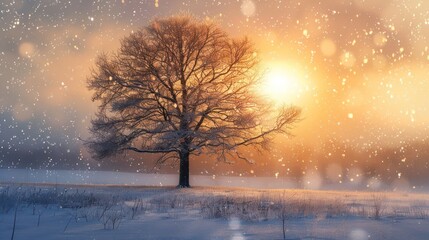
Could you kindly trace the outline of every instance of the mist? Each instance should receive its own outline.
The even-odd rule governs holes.
[[[426,70],[429,63],[428,41],[429,35],[428,13],[429,5],[424,1],[337,1],[321,4],[309,1],[301,2],[253,1],[255,7],[245,6],[239,1],[212,2],[202,1],[145,1],[141,2],[127,1],[80,2],[66,1],[8,1],[0,3],[2,37],[0,43],[0,76],[3,86],[0,91],[0,168],[108,170],[144,173],[177,173],[177,163],[170,162],[163,166],[156,165],[156,156],[130,153],[101,161],[94,161],[82,143],[89,137],[89,127],[97,106],[91,99],[86,80],[98,54],[115,52],[119,48],[121,39],[137,29],[147,25],[151,19],[185,12],[202,19],[213,19],[233,36],[247,36],[255,42],[264,65],[268,69],[275,64],[293,66],[300,83],[292,97],[285,103],[303,108],[303,118],[292,131],[294,137],[278,136],[267,151],[260,152],[246,148],[246,155],[256,162],[252,165],[234,158],[231,165],[204,155],[194,158],[191,162],[192,175],[290,178],[301,187],[314,184],[350,184],[367,188],[378,186],[405,186],[410,189],[422,188],[429,181],[429,110],[427,106],[429,83]]]

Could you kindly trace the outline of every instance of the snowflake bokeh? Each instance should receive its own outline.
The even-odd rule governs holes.
[[[427,72],[429,65],[429,2],[422,0],[273,1],[267,0],[204,1],[198,0],[176,1],[157,0],[137,1],[132,0],[88,1],[29,1],[8,0],[0,2],[0,78],[3,85],[0,89],[0,167],[59,168],[99,168],[100,164],[89,158],[81,140],[88,137],[88,127],[96,108],[86,87],[86,79],[97,55],[103,52],[111,53],[118,49],[121,39],[135,30],[148,24],[153,18],[181,14],[191,14],[198,18],[214,20],[234,37],[248,36],[256,45],[264,67],[284,65],[299,72],[300,85],[287,103],[301,106],[304,111],[303,119],[293,131],[294,138],[279,137],[269,153],[253,153],[256,165],[251,166],[241,163],[226,167],[203,158],[192,168],[194,173],[209,174],[287,176],[302,179],[304,186],[316,178],[317,186],[322,179],[326,182],[360,184],[369,187],[385,182],[415,186],[428,181],[429,155],[429,107],[429,76]],[[145,171],[146,164],[131,160],[101,164],[105,168]]]

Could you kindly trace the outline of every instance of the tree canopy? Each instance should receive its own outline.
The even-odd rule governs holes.
[[[272,109],[257,93],[261,77],[258,55],[251,41],[247,38],[232,38],[215,23],[210,21],[200,21],[188,16],[174,16],[162,19],[155,19],[147,26],[122,39],[120,48],[115,54],[103,54],[98,57],[95,68],[88,80],[89,89],[94,91],[93,100],[99,102],[99,107],[90,129],[92,135],[87,144],[96,158],[103,158],[127,151],[161,154],[160,161],[165,161],[172,158],[180,160],[180,187],[189,187],[189,156],[203,153],[214,154],[220,159],[226,161],[230,156],[244,158],[238,150],[242,146],[263,146],[270,140],[274,133],[288,133],[288,129],[296,122],[300,114],[300,109],[293,107],[281,108],[273,118]]]

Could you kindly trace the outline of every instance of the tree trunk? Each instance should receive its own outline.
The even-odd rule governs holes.
[[[180,152],[180,163],[179,182],[177,188],[190,188],[189,179],[189,151],[184,151]]]

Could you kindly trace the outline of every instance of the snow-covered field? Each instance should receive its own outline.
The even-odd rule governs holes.
[[[14,231],[14,239],[197,239],[283,239],[283,228],[285,232],[285,239],[348,239],[352,240],[371,239],[429,239],[429,195],[403,192],[364,192],[264,189],[221,187],[196,187],[192,189],[177,189],[170,187],[143,187],[117,181],[107,174],[105,180],[116,186],[100,185],[91,185],[86,182],[65,184],[60,176],[44,183],[36,183],[36,177],[26,183],[17,179],[20,174],[16,172],[15,179],[6,179],[2,176],[0,187],[0,239],[10,239]]]
[[[94,185],[100,184],[105,185],[150,186],[173,186],[177,185],[179,179],[178,174],[149,174],[122,172],[104,171],[83,171],[67,170],[11,169],[0,169],[0,182],[27,183],[47,183],[70,184],[78,184],[83,185],[87,184]],[[242,187],[279,189],[280,188],[296,188],[297,184],[288,179],[269,177],[240,177],[218,176],[212,176],[190,175],[190,181],[191,185],[200,186],[219,186]],[[265,184],[269,181],[269,185]]]

